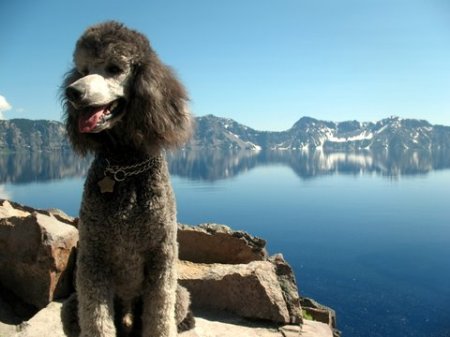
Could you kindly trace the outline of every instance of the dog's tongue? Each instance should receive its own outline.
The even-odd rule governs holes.
[[[88,112],[82,113],[79,117],[78,124],[79,128],[79,132],[84,133],[88,133],[93,131],[96,127],[98,123],[98,122],[103,115],[106,114],[107,106],[103,106],[95,108],[94,109]]]

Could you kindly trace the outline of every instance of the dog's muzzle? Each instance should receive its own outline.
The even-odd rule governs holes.
[[[92,74],[84,77],[74,82],[65,89],[65,94],[68,100],[79,113],[78,118],[78,128],[80,133],[97,133],[110,128],[121,118],[125,102],[123,96],[124,94],[122,85],[111,80],[107,81],[102,75]]]
[[[113,80],[106,80],[103,76],[96,74],[92,74],[81,78],[70,85],[66,88],[65,93],[67,98],[76,109],[80,109],[89,106],[94,106],[105,105],[119,98],[124,96],[123,86]]]

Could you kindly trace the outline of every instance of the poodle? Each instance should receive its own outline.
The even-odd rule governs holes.
[[[176,261],[178,257],[176,208],[164,154],[165,150],[180,146],[189,139],[193,125],[189,110],[187,93],[170,68],[161,62],[145,36],[114,21],[108,21],[88,28],[76,43],[74,54],[74,68],[67,73],[64,80],[62,97],[66,130],[75,151],[82,155],[95,154],[86,178],[80,212],[76,283],[80,337],[142,336],[147,337],[173,337],[177,335],[177,323],[192,327],[193,319],[188,308],[189,298],[187,290],[177,285]]]

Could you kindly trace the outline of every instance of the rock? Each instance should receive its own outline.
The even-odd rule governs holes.
[[[51,302],[45,308],[40,311],[32,318],[28,321],[21,324],[19,328],[20,330],[15,337],[40,337],[49,335],[50,331],[52,337],[66,337],[71,335],[66,334],[63,327],[63,323],[61,319],[61,312],[62,302]]]
[[[273,256],[268,260],[275,266],[275,270],[283,295],[285,301],[288,309],[291,323],[301,324],[303,320],[302,319],[302,309],[300,305],[300,297],[298,293],[297,282],[295,281],[295,277],[294,272],[289,264],[287,263],[282,254],[278,254]]]
[[[276,273],[278,281],[282,290],[283,295],[285,302],[287,306],[290,317],[290,323],[297,324],[302,324],[302,309],[300,305],[300,299],[294,273],[291,267],[284,259],[282,254],[276,254],[268,260],[273,263]]]
[[[13,326],[20,323],[22,321],[21,320],[15,312],[10,303],[10,302],[1,297],[0,298],[0,322],[4,324],[5,325],[9,325]],[[4,336],[1,333],[0,336]]]
[[[196,318],[196,325],[195,329],[181,333],[179,337],[227,337],[231,336],[250,337],[333,337],[330,327],[323,323],[305,320],[300,331],[300,326],[295,326],[291,325],[279,327],[277,324],[258,321],[250,321],[225,313],[218,314],[203,314]],[[51,337],[75,337],[72,331],[65,330],[65,325],[61,320],[61,316],[62,302],[52,302],[31,319],[20,326],[20,330],[17,334],[7,335],[0,335],[3,337],[38,337],[47,336],[51,331]]]
[[[233,273],[232,277],[226,274],[229,271],[234,272],[235,268],[222,266],[218,264],[248,264],[255,261],[269,261],[273,266],[268,268],[276,274],[268,273],[268,278],[274,276],[271,281],[279,280],[276,288],[281,290],[284,301],[283,305],[272,298],[266,303],[258,303],[259,309],[268,311],[272,310],[264,306],[268,303],[279,303],[283,308],[287,308],[289,315],[289,320],[283,319],[277,321],[298,324],[302,322],[302,317],[297,286],[293,270],[280,254],[268,259],[264,240],[252,236],[244,232],[236,232],[226,226],[213,224],[205,224],[194,227],[179,225],[178,238],[180,249],[180,259],[204,264],[209,262],[213,274],[224,279],[219,282],[227,285],[228,289],[236,286],[241,289],[252,288],[258,283],[257,289],[265,289],[266,285],[261,284],[261,278],[248,274]],[[192,279],[182,281],[191,291],[192,297],[198,308],[212,307],[211,299],[202,295],[210,291],[223,294],[222,289],[210,290],[213,285],[219,281],[210,278],[210,273],[204,272],[201,276],[197,275]],[[260,314],[253,317],[249,310],[245,315],[241,312],[246,309],[241,306],[242,298],[234,298],[227,295],[223,295],[227,305],[223,303],[215,307],[225,306],[229,310],[239,313],[245,317],[262,318]],[[183,268],[184,272],[190,269],[201,269],[205,270],[209,268],[191,265],[191,268]],[[247,273],[252,267],[239,266],[240,270],[246,270]],[[275,320],[273,316],[265,314],[264,319],[270,319]],[[244,303],[252,303],[253,299],[249,297]],[[196,297],[204,296],[196,300]],[[217,296],[213,296],[215,302]]]
[[[328,324],[331,328],[336,328],[336,315],[334,310],[321,304],[314,300],[306,297],[301,297],[301,304],[302,308],[306,313],[312,317],[314,321],[317,321]]]
[[[302,330],[301,326],[297,325],[287,325],[279,328],[279,330],[281,333],[283,337],[297,337],[301,335]]]
[[[71,225],[77,228],[78,221],[79,219],[78,218],[74,218],[68,215],[61,210],[56,208],[53,208],[49,209],[40,211],[44,214],[51,215],[61,222]]]
[[[33,305],[37,308],[43,308],[55,298],[67,296],[72,290],[71,264],[74,263],[74,252],[78,239],[78,232],[76,228],[65,221],[61,222],[50,212],[37,210],[4,200],[0,200],[0,284],[12,291],[24,301]]]
[[[3,337],[9,337],[14,336],[17,330],[17,327],[13,325],[5,324],[0,321],[0,336]]]
[[[290,316],[288,308],[284,299],[282,290],[278,281],[274,265],[268,261],[256,261],[246,264],[233,265],[215,264],[198,264],[180,261],[179,266],[179,282],[190,291],[192,302],[194,308],[224,310],[249,318],[269,320],[273,322],[290,323]]]
[[[308,320],[304,320],[304,322],[302,326],[301,336],[304,337],[308,336],[309,337],[331,337],[335,336],[333,330],[326,324],[320,322]]]
[[[195,227],[184,225],[179,225],[178,235],[179,249],[179,259],[199,263],[212,263],[237,264],[248,263],[252,261],[263,260],[267,260],[267,253],[265,247],[266,242],[260,238],[254,237],[243,231],[234,231],[227,226],[214,224],[203,224]]]
[[[333,332],[333,336],[337,337],[341,336],[341,332],[336,328],[336,314],[334,310],[328,307],[323,305],[312,299],[304,297],[300,298],[302,310],[306,312],[313,320],[327,324]]]
[[[0,219],[2,218],[19,217],[24,217],[30,215],[28,214],[35,211],[35,210],[31,208],[24,206],[18,204],[13,202],[7,201],[9,200],[0,199]]]
[[[16,325],[27,319],[31,318],[37,311],[35,307],[23,301],[13,293],[4,287],[0,287],[0,322],[10,325]]]
[[[336,320],[334,311],[310,299],[300,299],[293,270],[280,254],[268,257],[265,247],[266,242],[241,231],[233,231],[227,226],[212,224],[205,224],[194,227],[179,225],[178,233],[180,250],[179,282],[190,290],[194,311],[202,315],[196,317],[196,329],[179,334],[184,337],[223,337],[233,335],[248,337],[323,337],[338,336],[339,332],[335,328]],[[38,337],[51,333],[52,337],[77,337],[73,322],[77,315],[64,314],[67,310],[61,310],[62,304],[53,300],[67,297],[73,290],[72,280],[75,263],[75,252],[78,239],[77,220],[56,209],[38,210],[0,199],[0,337]],[[316,321],[302,320],[302,305],[305,311]],[[44,308],[36,314],[38,308]]]
[[[245,322],[239,321],[227,320],[224,322],[216,319],[196,318],[196,325],[195,329],[180,334],[180,337],[228,337],[232,336],[247,337],[283,337],[282,333],[278,330],[277,326],[267,326],[263,324],[260,326],[250,325],[246,325]]]

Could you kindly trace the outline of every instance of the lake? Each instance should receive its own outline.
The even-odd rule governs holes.
[[[450,157],[417,152],[383,153],[263,152],[245,152],[231,153],[205,151],[201,152],[182,152],[169,155],[169,164],[178,205],[178,218],[180,222],[190,224],[213,222],[225,224],[237,230],[242,229],[267,240],[269,253],[281,252],[295,270],[300,293],[336,309],[338,326],[347,337],[399,337],[403,336],[450,337]],[[59,208],[73,216],[77,214],[82,191],[82,186],[89,159],[80,160],[69,153],[33,154],[0,155],[0,197],[40,208]]]

